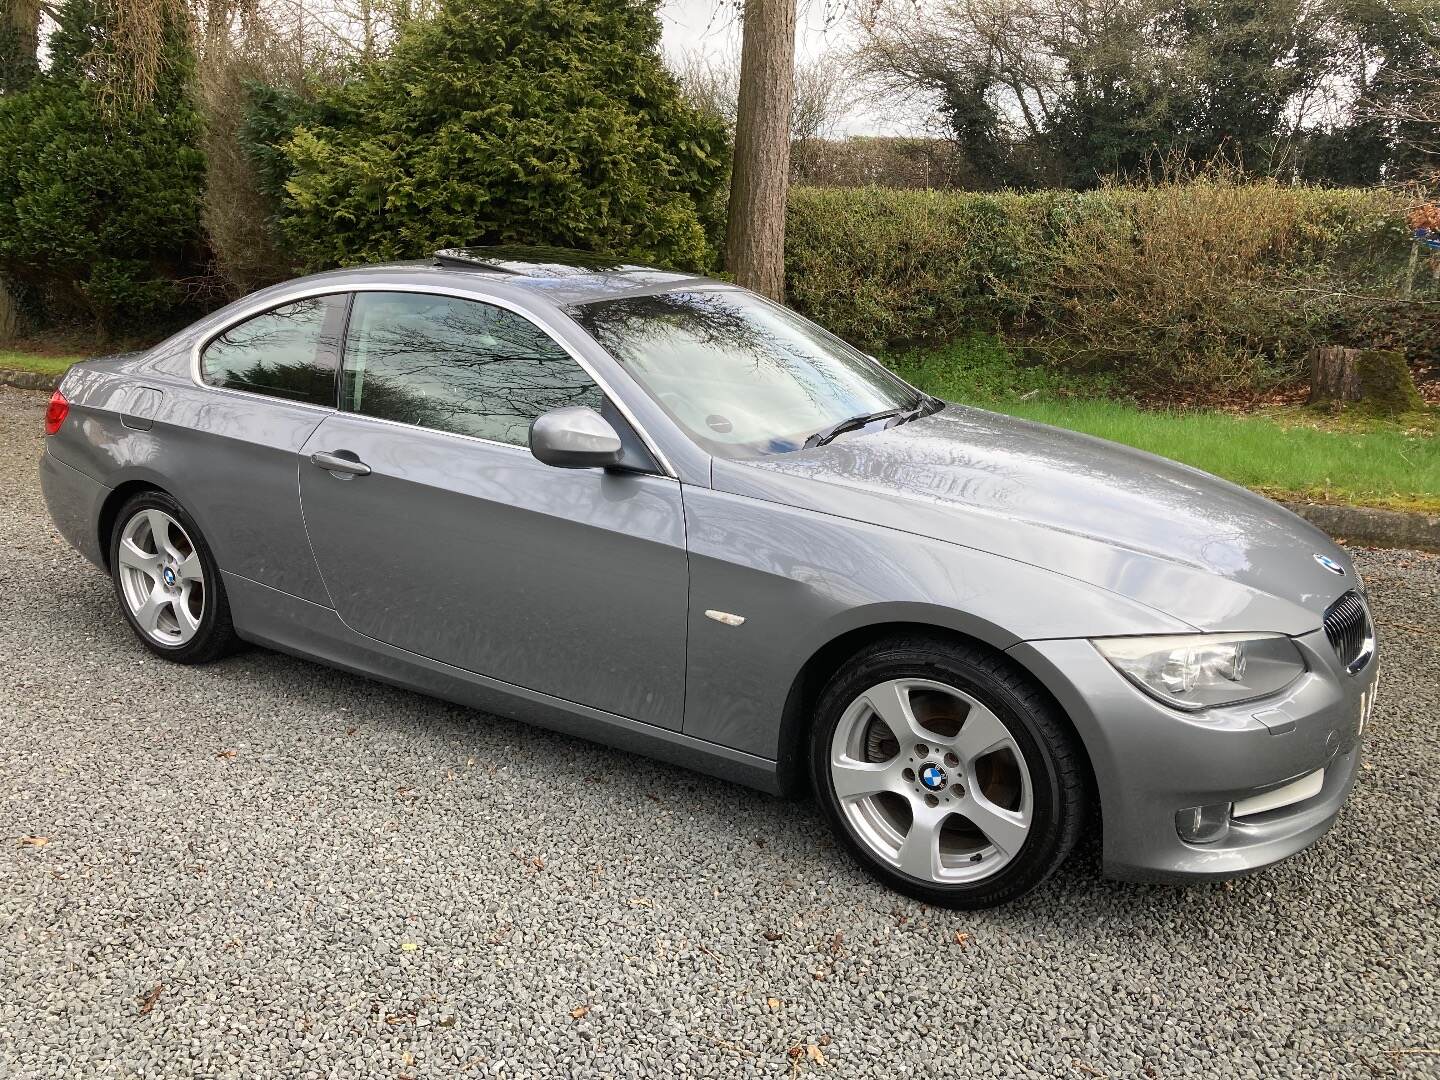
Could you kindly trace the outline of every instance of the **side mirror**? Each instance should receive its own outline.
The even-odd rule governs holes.
[[[621,439],[612,426],[594,409],[584,406],[572,406],[551,410],[536,418],[530,427],[529,444],[533,456],[542,463],[561,468],[578,468],[609,467],[619,464],[623,451]]]

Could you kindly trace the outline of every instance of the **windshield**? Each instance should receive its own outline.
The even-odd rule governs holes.
[[[751,293],[728,290],[693,290],[615,299],[578,306],[575,319],[614,356],[694,439],[717,456],[744,457],[783,453],[802,448],[816,434],[853,417],[913,409],[927,399],[875,362],[808,321]]]

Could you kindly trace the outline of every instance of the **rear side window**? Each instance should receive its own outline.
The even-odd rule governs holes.
[[[355,294],[349,324],[341,386],[341,407],[354,413],[519,446],[527,445],[529,424],[542,413],[561,406],[584,405],[600,409],[604,394],[573,358],[541,328],[513,311],[484,302],[431,294],[363,292]]]
[[[335,378],[346,297],[342,294],[305,299],[273,309],[241,322],[210,342],[201,353],[201,376],[206,384],[312,404],[333,407],[335,403]]]

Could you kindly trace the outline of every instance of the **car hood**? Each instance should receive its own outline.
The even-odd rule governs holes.
[[[754,461],[715,461],[716,488],[924,535],[1010,558],[1113,591],[1203,630],[1267,631],[1302,634],[1318,628],[1328,603],[1357,584],[1351,559],[1317,528],[1270,500],[1188,466],[1104,440],[969,407],[950,405],[938,413],[900,426],[843,437],[824,447]],[[1319,564],[1316,554],[1333,560],[1347,571],[1341,576]]]

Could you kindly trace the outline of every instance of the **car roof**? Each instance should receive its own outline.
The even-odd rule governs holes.
[[[429,259],[404,261],[329,271],[306,278],[306,282],[367,283],[420,280],[429,283],[458,279],[504,292],[540,293],[553,305],[568,307],[620,296],[667,291],[683,283],[722,285],[701,276],[630,263],[595,253],[552,247],[496,246],[440,249]]]

